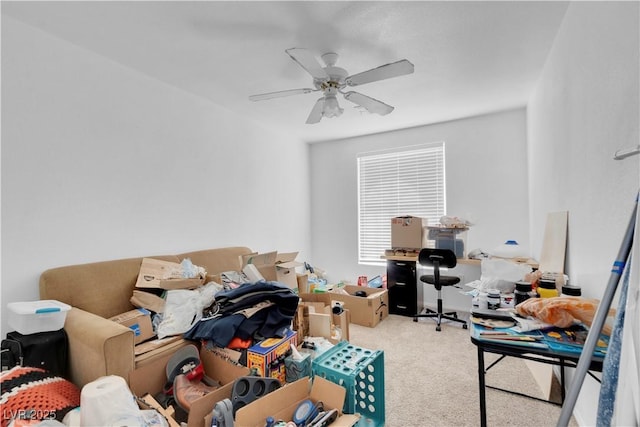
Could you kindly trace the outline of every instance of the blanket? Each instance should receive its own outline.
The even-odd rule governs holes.
[[[1,393],[0,404],[3,414],[1,422],[1,427],[7,427],[13,420],[15,426],[28,425],[35,422],[50,419],[54,419],[61,422],[67,413],[80,405],[80,391],[77,386],[65,379],[57,376],[40,368],[17,366],[0,374]]]

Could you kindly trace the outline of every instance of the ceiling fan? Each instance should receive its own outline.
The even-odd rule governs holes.
[[[413,73],[414,65],[406,59],[384,65],[350,76],[345,69],[335,66],[338,56],[335,52],[325,53],[321,57],[325,65],[324,68],[309,50],[302,48],[291,48],[284,51],[313,77],[314,88],[303,88],[253,95],[248,98],[252,101],[258,101],[300,94],[322,91],[324,96],[317,100],[306,121],[307,124],[318,123],[322,117],[339,117],[344,110],[338,105],[337,94],[342,94],[344,98],[369,112],[384,115],[391,113],[394,107],[375,99],[354,91],[342,91],[346,88]]]

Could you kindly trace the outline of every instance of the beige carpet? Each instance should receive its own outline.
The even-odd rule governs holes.
[[[350,343],[364,348],[384,351],[386,427],[463,426],[480,426],[477,360],[477,348],[470,342],[469,332],[457,324],[443,323],[441,332],[435,332],[435,321],[424,318],[415,323],[412,318],[392,315],[373,328],[350,324]],[[486,388],[487,426],[529,426],[533,427],[556,426],[561,407],[546,403]],[[486,384],[510,389],[544,398],[541,391],[523,360],[508,357],[490,369],[486,376]],[[485,364],[488,365],[499,356],[485,353]],[[573,418],[570,425],[578,426]]]

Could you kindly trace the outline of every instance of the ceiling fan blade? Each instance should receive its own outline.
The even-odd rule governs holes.
[[[404,59],[399,61],[381,66],[347,77],[345,81],[348,86],[355,86],[399,76],[414,73],[414,66],[409,60]]]
[[[306,124],[313,124],[318,123],[321,119],[324,106],[324,97],[322,97],[317,100],[307,119]]]
[[[345,99],[358,105],[364,108],[371,113],[375,113],[381,115],[385,115],[391,113],[395,108],[391,106],[375,99],[359,93],[357,92],[350,91],[343,94]]]
[[[302,48],[291,48],[285,50],[286,53],[315,79],[320,80],[329,80],[329,76],[314,56],[309,50]]]
[[[281,91],[253,95],[249,96],[249,100],[254,101],[258,101],[270,99],[275,98],[283,97],[300,94],[304,94],[314,92],[319,90],[308,88],[302,88],[300,89],[296,89]]]

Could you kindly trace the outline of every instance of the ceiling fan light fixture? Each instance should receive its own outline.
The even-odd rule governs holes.
[[[339,107],[338,101],[335,95],[326,95],[323,110],[323,116],[328,118],[339,117],[343,113],[343,109]]]
[[[357,86],[377,81],[413,73],[414,65],[406,59],[390,63],[355,74],[351,75],[344,69],[335,66],[339,56],[331,51],[321,56],[324,66],[319,63],[312,52],[303,48],[291,48],[284,51],[313,78],[313,88],[305,88],[266,93],[248,96],[250,101],[257,101],[319,91],[323,91],[323,97],[317,99],[307,119],[305,124],[316,124],[324,117],[331,118],[341,116],[344,110],[340,107],[336,96],[339,92],[346,100],[355,104],[359,112],[374,113],[383,116],[392,112],[395,108],[371,97],[352,91],[342,92],[346,86]]]

